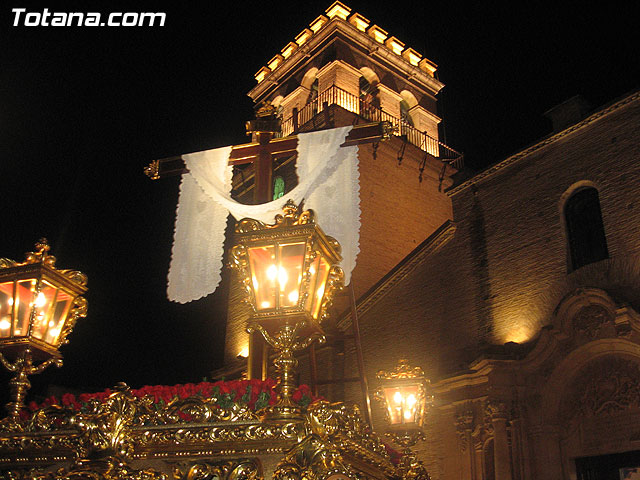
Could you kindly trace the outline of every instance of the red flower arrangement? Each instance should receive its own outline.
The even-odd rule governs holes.
[[[175,399],[184,399],[194,396],[199,396],[205,399],[216,398],[215,404],[222,408],[228,408],[235,403],[248,406],[251,410],[256,411],[269,405],[273,405],[277,400],[274,380],[270,379],[264,380],[240,380],[209,382],[182,384],[171,386],[145,386],[139,389],[130,390],[132,395],[139,398],[147,396],[153,397],[156,408],[160,409]],[[28,404],[28,409],[33,412],[42,408],[54,405],[63,406],[79,411],[87,410],[91,401],[96,400],[102,402],[113,393],[109,388],[102,392],[81,394],[76,397],[73,393],[66,393],[59,399],[53,396],[46,398],[43,403],[39,404],[33,401]],[[302,384],[293,394],[293,400],[301,406],[305,407],[318,398],[313,396],[310,387]],[[29,416],[28,412],[23,412],[24,418]]]

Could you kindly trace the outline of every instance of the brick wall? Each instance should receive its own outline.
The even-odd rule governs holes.
[[[375,372],[380,369],[391,369],[401,356],[420,366],[434,380],[460,372],[479,356],[486,344],[534,341],[543,326],[549,324],[554,310],[562,298],[579,287],[597,287],[607,291],[620,302],[640,308],[640,164],[640,142],[636,128],[640,121],[640,99],[636,98],[590,120],[578,128],[572,128],[514,156],[450,192],[456,229],[454,237],[434,254],[429,256],[360,318],[367,377],[375,388]],[[562,207],[567,191],[584,181],[598,188],[610,258],[569,273]],[[453,419],[437,415],[436,445],[445,446],[442,460],[434,463],[433,452],[426,457],[433,478],[460,478]],[[355,358],[344,359],[353,367]],[[376,424],[382,429],[379,411]]]

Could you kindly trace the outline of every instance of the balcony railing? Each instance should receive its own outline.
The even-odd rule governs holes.
[[[388,113],[381,109],[363,101],[358,97],[336,86],[332,86],[324,91],[298,111],[294,110],[293,115],[281,122],[282,137],[297,133],[302,127],[310,122],[320,113],[324,110],[325,106],[338,105],[348,111],[356,114],[369,121],[376,122],[385,121],[390,123],[394,128],[394,136],[404,136],[408,142],[433,156],[457,169],[461,169],[463,165],[463,155],[424,132],[420,131],[403,120]]]

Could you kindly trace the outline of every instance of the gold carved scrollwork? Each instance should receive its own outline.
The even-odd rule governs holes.
[[[424,370],[420,367],[410,367],[408,361],[405,359],[400,359],[397,366],[395,370],[389,371],[380,370],[375,376],[379,379],[395,379],[418,378],[424,377]]]
[[[129,387],[124,384],[120,384],[115,387],[116,391],[106,399],[105,403],[94,402],[89,412],[85,413],[79,413],[71,417],[69,424],[80,431],[83,447],[79,455],[83,458],[109,457],[113,456],[125,459],[129,457],[133,450],[133,446],[130,435],[130,430],[142,405],[131,395]]]
[[[257,461],[251,460],[238,460],[240,461],[210,462],[183,462],[174,466],[173,471],[173,476],[174,480],[261,480],[264,478],[260,467]]]
[[[158,180],[160,177],[159,173],[160,165],[160,161],[158,160],[154,160],[148,164],[144,169],[144,174],[148,176],[151,180]]]
[[[347,453],[366,458],[369,463],[386,471],[390,475],[397,473],[391,465],[386,449],[377,437],[371,435],[361,417],[357,406],[339,403],[331,404],[325,401],[319,401],[310,405],[305,417],[306,435],[289,451],[279,463],[274,475],[275,480],[322,480],[330,478],[346,478],[353,479],[358,477],[344,457]]]
[[[215,422],[229,422],[251,420],[257,420],[258,416],[245,405],[233,404],[230,408],[222,409],[216,405],[217,398],[204,399],[196,396],[192,396],[185,399],[175,399],[170,402],[167,407],[155,413],[149,420],[149,423],[165,425],[180,423],[185,423],[187,418],[189,422],[199,423]]]

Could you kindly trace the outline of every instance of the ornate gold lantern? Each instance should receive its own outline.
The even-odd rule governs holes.
[[[389,433],[397,442],[406,447],[413,445],[422,435],[422,429],[427,408],[432,403],[433,399],[428,390],[429,382],[425,377],[423,370],[419,367],[410,367],[406,360],[401,359],[395,370],[390,372],[380,371],[376,374],[380,385],[375,397],[384,404],[386,416],[389,426]]]
[[[87,302],[80,295],[86,291],[87,276],[77,271],[55,269],[55,256],[47,254],[50,248],[46,239],[41,239],[36,245],[36,251],[28,253],[24,262],[20,263],[7,259],[0,259],[0,361],[9,371],[17,373],[10,383],[12,400],[7,406],[10,423],[16,424],[26,391],[31,386],[26,376],[40,372],[53,363],[62,365],[62,357],[58,350],[60,346],[67,342],[66,338],[73,328],[77,318],[86,316]]]
[[[306,348],[316,338],[324,339],[320,323],[325,316],[335,291],[342,288],[343,270],[337,265],[341,259],[340,246],[336,240],[324,234],[315,222],[313,211],[302,211],[290,200],[284,206],[284,215],[277,215],[272,226],[253,219],[243,219],[236,224],[236,245],[232,251],[232,266],[238,270],[250,303],[254,311],[250,319],[248,331],[258,330],[268,343],[278,354],[275,365],[279,375],[279,402],[273,409],[271,418],[290,419],[299,415],[299,410],[290,399],[296,384],[293,379],[297,363],[293,352]]]

